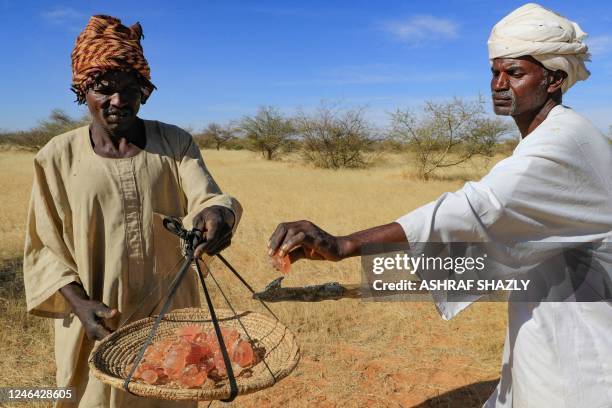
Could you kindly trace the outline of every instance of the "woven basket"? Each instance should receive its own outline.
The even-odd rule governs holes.
[[[293,333],[279,322],[269,317],[253,312],[239,312],[237,317],[230,310],[217,310],[217,316],[220,325],[237,329],[243,335],[244,331],[237,319],[239,318],[251,338],[265,348],[264,359],[251,368],[252,375],[248,377],[238,376],[236,380],[238,389],[238,395],[248,394],[271,386],[292,372],[299,360],[300,352]],[[155,319],[151,317],[134,322],[119,329],[97,344],[90,355],[89,366],[94,376],[103,382],[117,388],[123,389],[124,381],[128,374],[126,367],[132,362],[149,334]],[[169,400],[212,400],[225,399],[230,396],[229,380],[225,379],[219,382],[207,381],[201,388],[173,388],[169,385],[151,385],[133,380],[129,385],[129,390],[134,394],[145,397]],[[153,341],[173,335],[177,327],[196,323],[212,330],[213,326],[208,311],[201,309],[180,309],[167,314],[159,326]]]

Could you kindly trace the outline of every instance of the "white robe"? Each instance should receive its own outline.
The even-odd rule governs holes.
[[[552,109],[545,121],[519,143],[512,156],[500,162],[480,181],[467,183],[457,192],[444,194],[438,199],[398,219],[409,242],[485,242],[505,246],[512,251],[518,250],[514,244],[528,242],[597,242],[612,246],[612,138],[601,134],[590,122],[567,107],[559,105]],[[512,302],[512,295],[508,307],[508,330],[504,348],[500,384],[485,404],[486,408],[526,407],[591,408],[612,406],[612,302]],[[437,307],[443,319],[450,319],[476,299],[474,295],[461,302],[445,302],[445,293],[432,293]],[[520,254],[522,258],[539,257],[538,253]],[[598,255],[609,257],[609,252]]]

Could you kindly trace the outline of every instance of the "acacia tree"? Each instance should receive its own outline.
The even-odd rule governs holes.
[[[371,126],[364,118],[365,108],[341,111],[322,104],[313,115],[308,115],[303,112],[299,112],[296,117],[296,127],[302,139],[302,150],[304,158],[318,167],[338,169],[339,168],[354,168],[363,167],[367,164],[363,153],[372,146],[373,142]]]
[[[480,155],[489,157],[493,155],[495,145],[500,137],[509,131],[509,125],[498,118],[487,117],[485,113],[485,102],[481,97],[476,101],[467,101],[459,98],[455,98],[448,102],[436,103],[427,101],[420,116],[409,110],[398,110],[391,115],[392,123],[391,135],[407,142],[416,153],[419,178],[427,179],[436,169],[454,166],[465,162],[475,156]]]
[[[260,107],[256,115],[252,117],[247,116],[243,118],[240,124],[240,128],[246,138],[250,143],[252,149],[256,151],[260,151],[267,160],[272,160],[280,149],[289,142],[290,138],[294,135],[294,127],[292,121],[288,118],[284,117],[280,112],[272,107]]]
[[[236,128],[229,123],[223,126],[212,121],[204,130],[204,131],[197,136],[197,140],[202,147],[214,146],[218,150],[230,141],[235,138]]]

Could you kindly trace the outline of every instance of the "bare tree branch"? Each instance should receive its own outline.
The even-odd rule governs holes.
[[[298,131],[303,141],[302,145],[304,158],[318,167],[338,169],[339,168],[355,168],[367,166],[364,154],[373,144],[371,125],[364,118],[365,108],[359,108],[343,111],[338,108],[322,104],[313,115],[308,115],[303,112],[299,112],[295,119]]]
[[[451,101],[440,103],[426,102],[421,115],[417,116],[409,110],[398,110],[391,115],[392,123],[392,135],[409,143],[416,152],[418,173],[421,178],[428,178],[436,169],[454,166],[465,162],[478,155],[491,156],[495,145],[500,136],[509,130],[508,125],[500,120],[486,117],[484,107],[484,101],[481,97],[476,101],[466,101],[459,98],[455,98]]]

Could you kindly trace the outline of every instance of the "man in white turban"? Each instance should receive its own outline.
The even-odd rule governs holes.
[[[332,236],[309,221],[281,223],[270,238],[269,255],[282,256],[288,254],[291,260],[306,259],[335,261],[360,254],[372,244],[407,242],[413,248],[419,243],[432,247],[429,243],[477,242],[489,249],[488,254],[511,253],[510,259],[521,267],[534,264],[535,278],[557,289],[570,281],[571,295],[561,298],[519,298],[533,294],[531,287],[525,294],[511,292],[508,304],[508,329],[504,349],[500,382],[486,404],[485,408],[576,408],[612,407],[612,255],[612,179],[609,172],[612,159],[612,138],[601,133],[585,118],[562,104],[562,96],[577,80],[585,80],[589,74],[584,65],[588,57],[587,47],[582,41],[585,35],[578,25],[536,4],[527,4],[508,15],[495,26],[488,42],[493,75],[491,83],[494,110],[497,114],[512,116],[523,138],[511,156],[500,162],[480,181],[467,183],[458,191],[446,194],[390,223],[344,236]],[[594,248],[585,263],[564,257],[556,260],[555,268],[539,268],[547,263],[547,244],[560,242],[568,245],[587,244]],[[479,297],[454,293],[449,302],[446,291],[431,292],[443,319],[451,319]],[[589,302],[578,302],[585,290],[599,296]],[[577,280],[555,281],[556,272],[562,272]],[[428,280],[427,271],[421,271],[420,277]]]
[[[515,58],[523,56],[531,56],[549,70],[554,71],[560,70],[566,73],[567,78],[562,85],[562,92],[564,93],[579,80],[586,80],[590,74],[584,63],[589,57],[587,45],[583,41],[586,35],[577,24],[537,4],[529,3],[517,9],[498,22],[493,28],[488,43],[490,61],[499,58]]]

